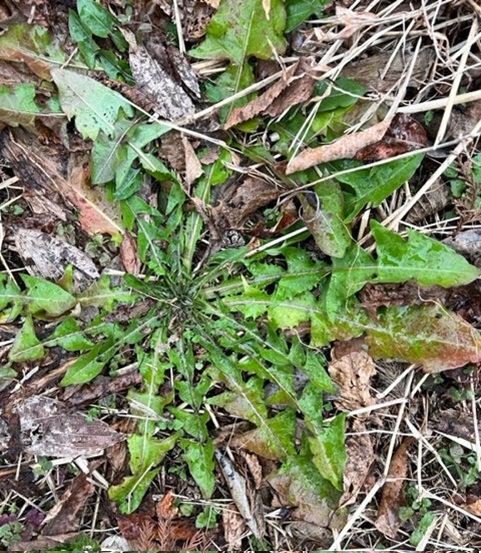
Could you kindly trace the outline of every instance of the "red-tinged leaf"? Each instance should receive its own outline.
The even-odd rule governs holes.
[[[426,305],[400,308],[394,307],[388,308],[382,313],[378,315],[378,323],[369,328],[366,340],[370,347],[369,353],[376,358],[395,358],[422,365],[426,372],[438,372],[461,367],[468,363],[476,363],[481,361],[481,336],[478,331],[460,317],[446,310],[438,305]]]

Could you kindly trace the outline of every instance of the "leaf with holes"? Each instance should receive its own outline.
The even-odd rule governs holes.
[[[119,117],[121,109],[127,117],[132,117],[134,113],[132,106],[118,93],[101,84],[97,81],[74,71],[63,69],[53,69],[52,75],[59,92],[61,107],[69,119],[75,118],[75,125],[84,138],[96,139],[100,131],[112,137],[115,133],[115,123]]]

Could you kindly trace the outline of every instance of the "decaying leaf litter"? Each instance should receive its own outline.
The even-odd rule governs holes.
[[[0,194],[1,440],[2,459],[0,541],[6,551],[87,547],[121,550],[371,550],[376,549],[460,551],[479,548],[480,494],[478,480],[481,463],[477,400],[480,353],[479,226],[481,173],[480,132],[480,7],[473,1],[413,3],[285,0],[117,2],[82,0],[70,3],[39,1],[0,4],[0,63],[1,179]]]

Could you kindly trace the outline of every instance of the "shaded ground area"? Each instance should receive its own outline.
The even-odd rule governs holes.
[[[469,551],[481,548],[481,514],[479,413],[481,214],[481,70],[479,6],[475,1],[377,2],[290,0],[3,1],[0,5],[0,538],[1,550],[212,551],[249,550],[261,551],[336,550]]]

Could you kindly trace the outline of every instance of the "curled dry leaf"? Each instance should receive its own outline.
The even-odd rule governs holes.
[[[307,169],[318,164],[339,159],[353,158],[358,151],[364,147],[375,143],[382,139],[391,124],[391,119],[387,119],[363,131],[351,134],[344,135],[331,144],[324,145],[317,148],[304,150],[303,152],[289,161],[286,170],[286,174],[290,174]]]
[[[346,446],[347,460],[343,478],[344,492],[340,500],[340,505],[345,506],[354,503],[370,472],[370,468],[375,458],[375,454],[373,444],[364,424],[358,420],[354,420],[350,434],[346,441]]]
[[[79,519],[87,501],[94,494],[95,488],[91,480],[88,475],[82,473],[75,477],[70,484],[68,488],[47,515],[43,522],[43,529],[42,534],[48,536],[54,536],[61,533],[72,532],[78,529],[79,525]]]
[[[222,519],[224,531],[224,537],[230,551],[234,551],[241,550],[242,546],[242,540],[246,526],[244,518],[238,512],[234,504],[226,505],[222,512]]]
[[[394,539],[398,531],[401,522],[398,515],[399,509],[402,505],[404,500],[404,487],[408,469],[408,451],[410,446],[415,442],[414,438],[409,438],[404,439],[393,456],[391,462],[388,475],[388,481],[383,485],[381,500],[375,525],[378,530],[384,535]]]
[[[278,188],[270,182],[253,177],[247,177],[240,186],[236,185],[231,191],[228,190],[219,204],[212,209],[212,216],[218,229],[222,231],[228,229],[237,229],[241,228],[246,219],[260,208],[265,206],[276,199],[283,193],[282,189]]]
[[[263,531],[263,526],[259,518],[252,501],[248,493],[247,482],[235,469],[233,465],[228,458],[216,450],[215,453],[216,458],[231,494],[231,496],[240,514],[243,518],[246,524],[257,539],[262,539]]]
[[[267,114],[274,117],[282,113],[285,109],[303,102],[309,99],[316,84],[316,80],[306,72],[307,67],[307,63],[301,59],[285,71],[281,79],[279,80],[258,97],[251,101],[245,106],[233,109],[225,124],[225,129],[229,129],[233,126],[262,114]]]
[[[332,379],[340,391],[340,396],[335,402],[336,406],[342,410],[349,411],[371,405],[373,400],[370,394],[370,379],[376,372],[374,361],[365,351],[354,351],[333,361],[328,365],[328,371]]]
[[[129,232],[126,232],[123,237],[122,243],[120,249],[120,257],[122,264],[125,268],[126,272],[136,276],[140,274],[141,264],[138,254],[137,242]]]
[[[198,158],[193,147],[188,139],[182,134],[182,143],[184,151],[185,161],[185,178],[186,182],[189,187],[199,178],[204,174],[204,170],[201,163]]]
[[[371,26],[379,20],[379,16],[373,13],[365,11],[354,11],[348,8],[338,5],[336,8],[336,18],[340,24],[344,25],[344,29],[336,35],[336,39],[340,40],[350,38],[354,33],[367,26]]]
[[[426,147],[428,142],[426,131],[422,125],[415,119],[406,114],[397,114],[393,119],[383,138],[379,141],[361,148],[354,157],[354,159],[369,162],[385,159]]]

